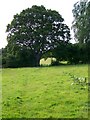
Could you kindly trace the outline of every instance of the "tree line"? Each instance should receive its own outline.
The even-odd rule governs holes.
[[[90,2],[86,1],[80,1],[74,5],[73,13],[74,17],[72,28],[73,29],[75,33],[75,37],[78,42],[74,44],[70,43],[71,38],[70,34],[70,30],[68,26],[64,23],[64,19],[62,17],[57,11],[51,10],[46,9],[44,6],[37,6],[35,5],[30,8],[23,10],[20,14],[16,14],[10,24],[8,24],[6,32],[8,33],[7,38],[8,43],[6,47],[2,50],[2,55],[3,55],[2,59],[2,63],[3,67],[36,67],[40,66],[40,59],[43,58],[52,57],[56,58],[56,62],[58,65],[60,61],[68,61],[68,65],[69,64],[88,63],[88,55],[89,47],[90,33],[89,28],[90,30],[90,24],[86,24],[89,18],[90,10]]]
[[[82,64],[86,63],[84,64],[88,63],[88,53],[87,51],[88,49],[86,44],[84,44],[81,46],[78,45],[78,44],[64,43],[60,43],[62,44],[55,49],[50,51],[50,50],[40,58],[48,58],[48,57],[52,58],[56,58],[56,61],[54,62],[55,61],[51,61],[55,63],[52,63],[52,65],[59,65],[60,61],[67,61],[69,65],[70,64]],[[18,51],[18,49],[17,50],[18,52],[16,57],[16,55],[11,55],[9,52],[7,55],[6,49],[3,49],[2,52],[3,54],[3,58],[2,63],[3,67],[35,67],[34,58],[32,54],[30,54],[30,51],[25,49]]]

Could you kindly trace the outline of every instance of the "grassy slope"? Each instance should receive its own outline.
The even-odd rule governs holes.
[[[85,65],[81,66],[68,66],[54,67],[34,68],[28,68],[8,69],[3,69],[2,92],[3,92],[2,96],[3,96],[2,112],[3,118],[20,118],[24,117],[29,118],[48,118],[46,117],[63,118],[83,118],[87,117],[87,106],[88,96],[87,87],[84,87],[84,88],[80,85],[72,84],[73,80],[70,78],[69,73],[70,73],[77,76],[78,77],[87,77],[88,75],[88,67]]]

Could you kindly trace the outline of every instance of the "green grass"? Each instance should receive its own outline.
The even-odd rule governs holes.
[[[2,117],[5,118],[53,118],[87,118],[88,116],[87,108],[89,107],[87,106],[88,100],[88,90],[86,85],[83,86],[79,84],[73,83],[73,79],[70,76],[70,74],[74,75],[78,77],[88,77],[88,66],[86,65],[80,65],[78,66],[70,66],[50,67],[30,68],[25,68],[7,69],[3,69],[3,72],[2,77],[3,75],[2,84]]]

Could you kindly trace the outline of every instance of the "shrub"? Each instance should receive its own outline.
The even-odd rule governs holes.
[[[60,65],[59,61],[55,60],[52,60],[51,62],[51,66],[56,66]]]

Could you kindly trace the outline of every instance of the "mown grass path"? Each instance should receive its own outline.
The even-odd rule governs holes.
[[[86,65],[73,66],[75,65],[71,66],[67,66],[51,67],[31,68],[25,68],[7,69],[3,69],[2,80],[2,117],[5,118],[50,118],[48,117],[57,118],[87,118],[88,116],[88,110],[87,112],[88,106],[88,90],[87,85],[81,85],[73,82],[73,80],[70,76],[69,74],[71,74],[78,77],[88,77],[88,66]]]

